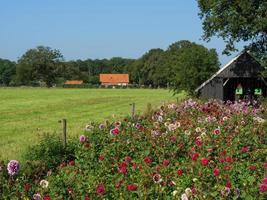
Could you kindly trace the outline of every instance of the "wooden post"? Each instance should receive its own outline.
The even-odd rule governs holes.
[[[67,144],[67,120],[65,119],[61,119],[63,120],[59,120],[59,123],[62,123],[63,135],[63,147],[66,148]]]
[[[132,103],[132,118],[134,118],[135,114],[135,103]]]

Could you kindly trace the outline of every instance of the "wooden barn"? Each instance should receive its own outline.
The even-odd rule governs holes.
[[[223,67],[209,79],[199,86],[195,91],[200,98],[210,99],[209,98],[219,99],[225,101],[229,100],[233,101],[241,99],[257,99],[262,97],[266,97],[267,89],[267,84],[266,80],[262,77],[261,73],[264,69],[257,60],[247,52],[243,52],[234,58],[227,64]]]
[[[127,74],[100,74],[100,79],[101,85],[103,85],[107,86],[112,85],[127,86],[129,83],[129,75]]]

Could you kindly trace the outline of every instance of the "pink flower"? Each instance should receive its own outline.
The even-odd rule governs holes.
[[[219,135],[221,132],[222,131],[218,128],[217,128],[212,132],[216,135]]]
[[[85,135],[81,135],[79,139],[80,141],[80,143],[82,143],[86,142],[87,139]]]
[[[201,160],[201,164],[204,166],[207,166],[209,162],[210,161],[206,158],[202,158]]]
[[[213,171],[214,176],[218,176],[220,174],[220,170],[217,168],[216,167]]]
[[[262,194],[263,193],[267,191],[267,184],[261,184],[259,190]]]
[[[120,132],[118,127],[114,127],[116,128],[110,130],[110,134],[113,135],[118,135],[119,133]]]
[[[96,189],[97,194],[101,195],[105,193],[105,188],[103,184],[99,184]]]
[[[267,184],[267,177],[265,177],[262,181],[263,184]]]
[[[267,162],[266,162],[262,164],[264,168],[267,168]]]

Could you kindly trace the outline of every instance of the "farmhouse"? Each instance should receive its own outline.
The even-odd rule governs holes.
[[[267,83],[262,76],[261,73],[265,68],[258,63],[248,52],[243,52],[234,58],[227,64],[223,67],[209,79],[199,86],[195,91],[200,98],[212,98],[219,99],[225,101],[229,100],[234,101],[240,99],[257,99],[261,97],[266,97]]]
[[[83,84],[83,81],[81,80],[69,80],[65,81],[65,84],[68,85],[79,85]]]
[[[100,74],[100,79],[101,85],[106,85],[104,86],[112,85],[116,85],[127,86],[129,83],[129,75],[127,74]]]

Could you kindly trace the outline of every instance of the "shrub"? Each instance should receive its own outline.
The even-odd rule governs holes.
[[[54,134],[45,134],[40,137],[40,141],[38,144],[29,147],[24,156],[24,159],[29,161],[34,160],[34,161],[38,161],[44,165],[46,170],[50,169],[54,170],[61,162],[66,161],[73,160],[75,156],[74,153],[75,147],[75,143],[73,140],[69,140],[66,148],[64,148],[62,141],[59,137]]]

